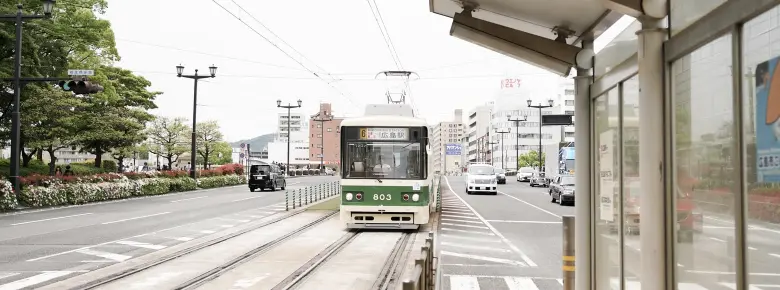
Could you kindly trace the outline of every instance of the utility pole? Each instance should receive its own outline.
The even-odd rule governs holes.
[[[527,104],[529,108],[537,108],[539,111],[539,149],[538,154],[539,158],[539,172],[541,173],[543,165],[542,144],[542,109],[544,108],[548,108],[553,107],[553,102],[555,102],[551,99],[548,99],[548,105],[542,105],[541,103],[537,105],[532,105],[532,100],[528,99],[530,100],[527,100]]]
[[[323,116],[323,112],[319,112],[315,117],[314,121],[320,123],[321,131],[320,150],[321,148],[320,159],[320,174],[324,173],[324,131],[324,127],[325,122],[332,121],[333,117],[330,115]],[[315,118],[317,117],[320,119]]]
[[[507,134],[511,132],[511,129],[510,131],[508,127],[506,130],[498,130],[497,128],[496,132],[497,134],[501,134],[501,156],[502,160],[501,161],[502,169],[504,169],[506,168],[504,162],[505,158],[504,141],[504,134]]]
[[[490,150],[490,156],[491,166],[494,166],[494,161],[493,157],[494,151],[491,145]],[[487,144],[492,145],[496,145],[500,143],[498,142],[488,142]]]
[[[516,130],[515,129],[516,141],[515,147],[516,155],[515,160],[514,162],[516,166],[516,170],[520,171],[519,170],[519,123],[527,121],[527,116],[523,116],[523,118],[522,119],[518,117],[513,118],[512,116],[508,116],[508,121],[514,122]]]

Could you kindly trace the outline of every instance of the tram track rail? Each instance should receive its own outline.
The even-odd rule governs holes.
[[[146,271],[163,264],[197,252],[251,232],[282,221],[304,212],[306,210],[299,210],[273,219],[219,238],[189,247],[150,262],[116,273],[107,276],[78,286],[69,288],[69,290],[92,289],[96,289]],[[320,224],[336,215],[339,211],[334,211],[305,224],[284,235],[257,247],[211,269],[173,288],[178,290],[193,289],[210,281],[218,277],[222,274],[261,254],[315,226]]]

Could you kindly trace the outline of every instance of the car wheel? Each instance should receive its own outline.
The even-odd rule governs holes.
[[[471,191],[467,190],[466,191],[467,195],[471,195],[473,193]]]
[[[561,198],[559,196],[558,200],[558,204],[559,206],[563,206],[563,202]]]
[[[252,187],[248,188],[250,189],[250,192],[254,192],[255,190],[256,189]]]
[[[495,191],[491,194],[496,195],[498,195],[498,193],[499,192]]]
[[[274,181],[271,186],[270,191],[276,191],[277,185],[275,181]]]
[[[283,183],[282,188],[281,186],[281,190],[285,190],[286,188],[286,179]]]
[[[265,188],[261,187],[260,190],[261,192],[265,191]]]
[[[551,201],[551,203],[555,203],[556,202],[556,198],[554,196],[550,197],[552,198]]]

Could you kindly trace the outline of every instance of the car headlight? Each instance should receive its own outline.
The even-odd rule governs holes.
[[[470,179],[469,178],[468,183],[476,183],[476,180],[474,179]]]
[[[572,194],[572,195],[574,194],[574,190],[566,190],[565,189],[564,194]]]

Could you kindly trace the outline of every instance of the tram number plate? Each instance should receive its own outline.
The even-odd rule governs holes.
[[[373,196],[373,200],[388,201],[392,200],[391,199],[391,194],[374,194]]]

